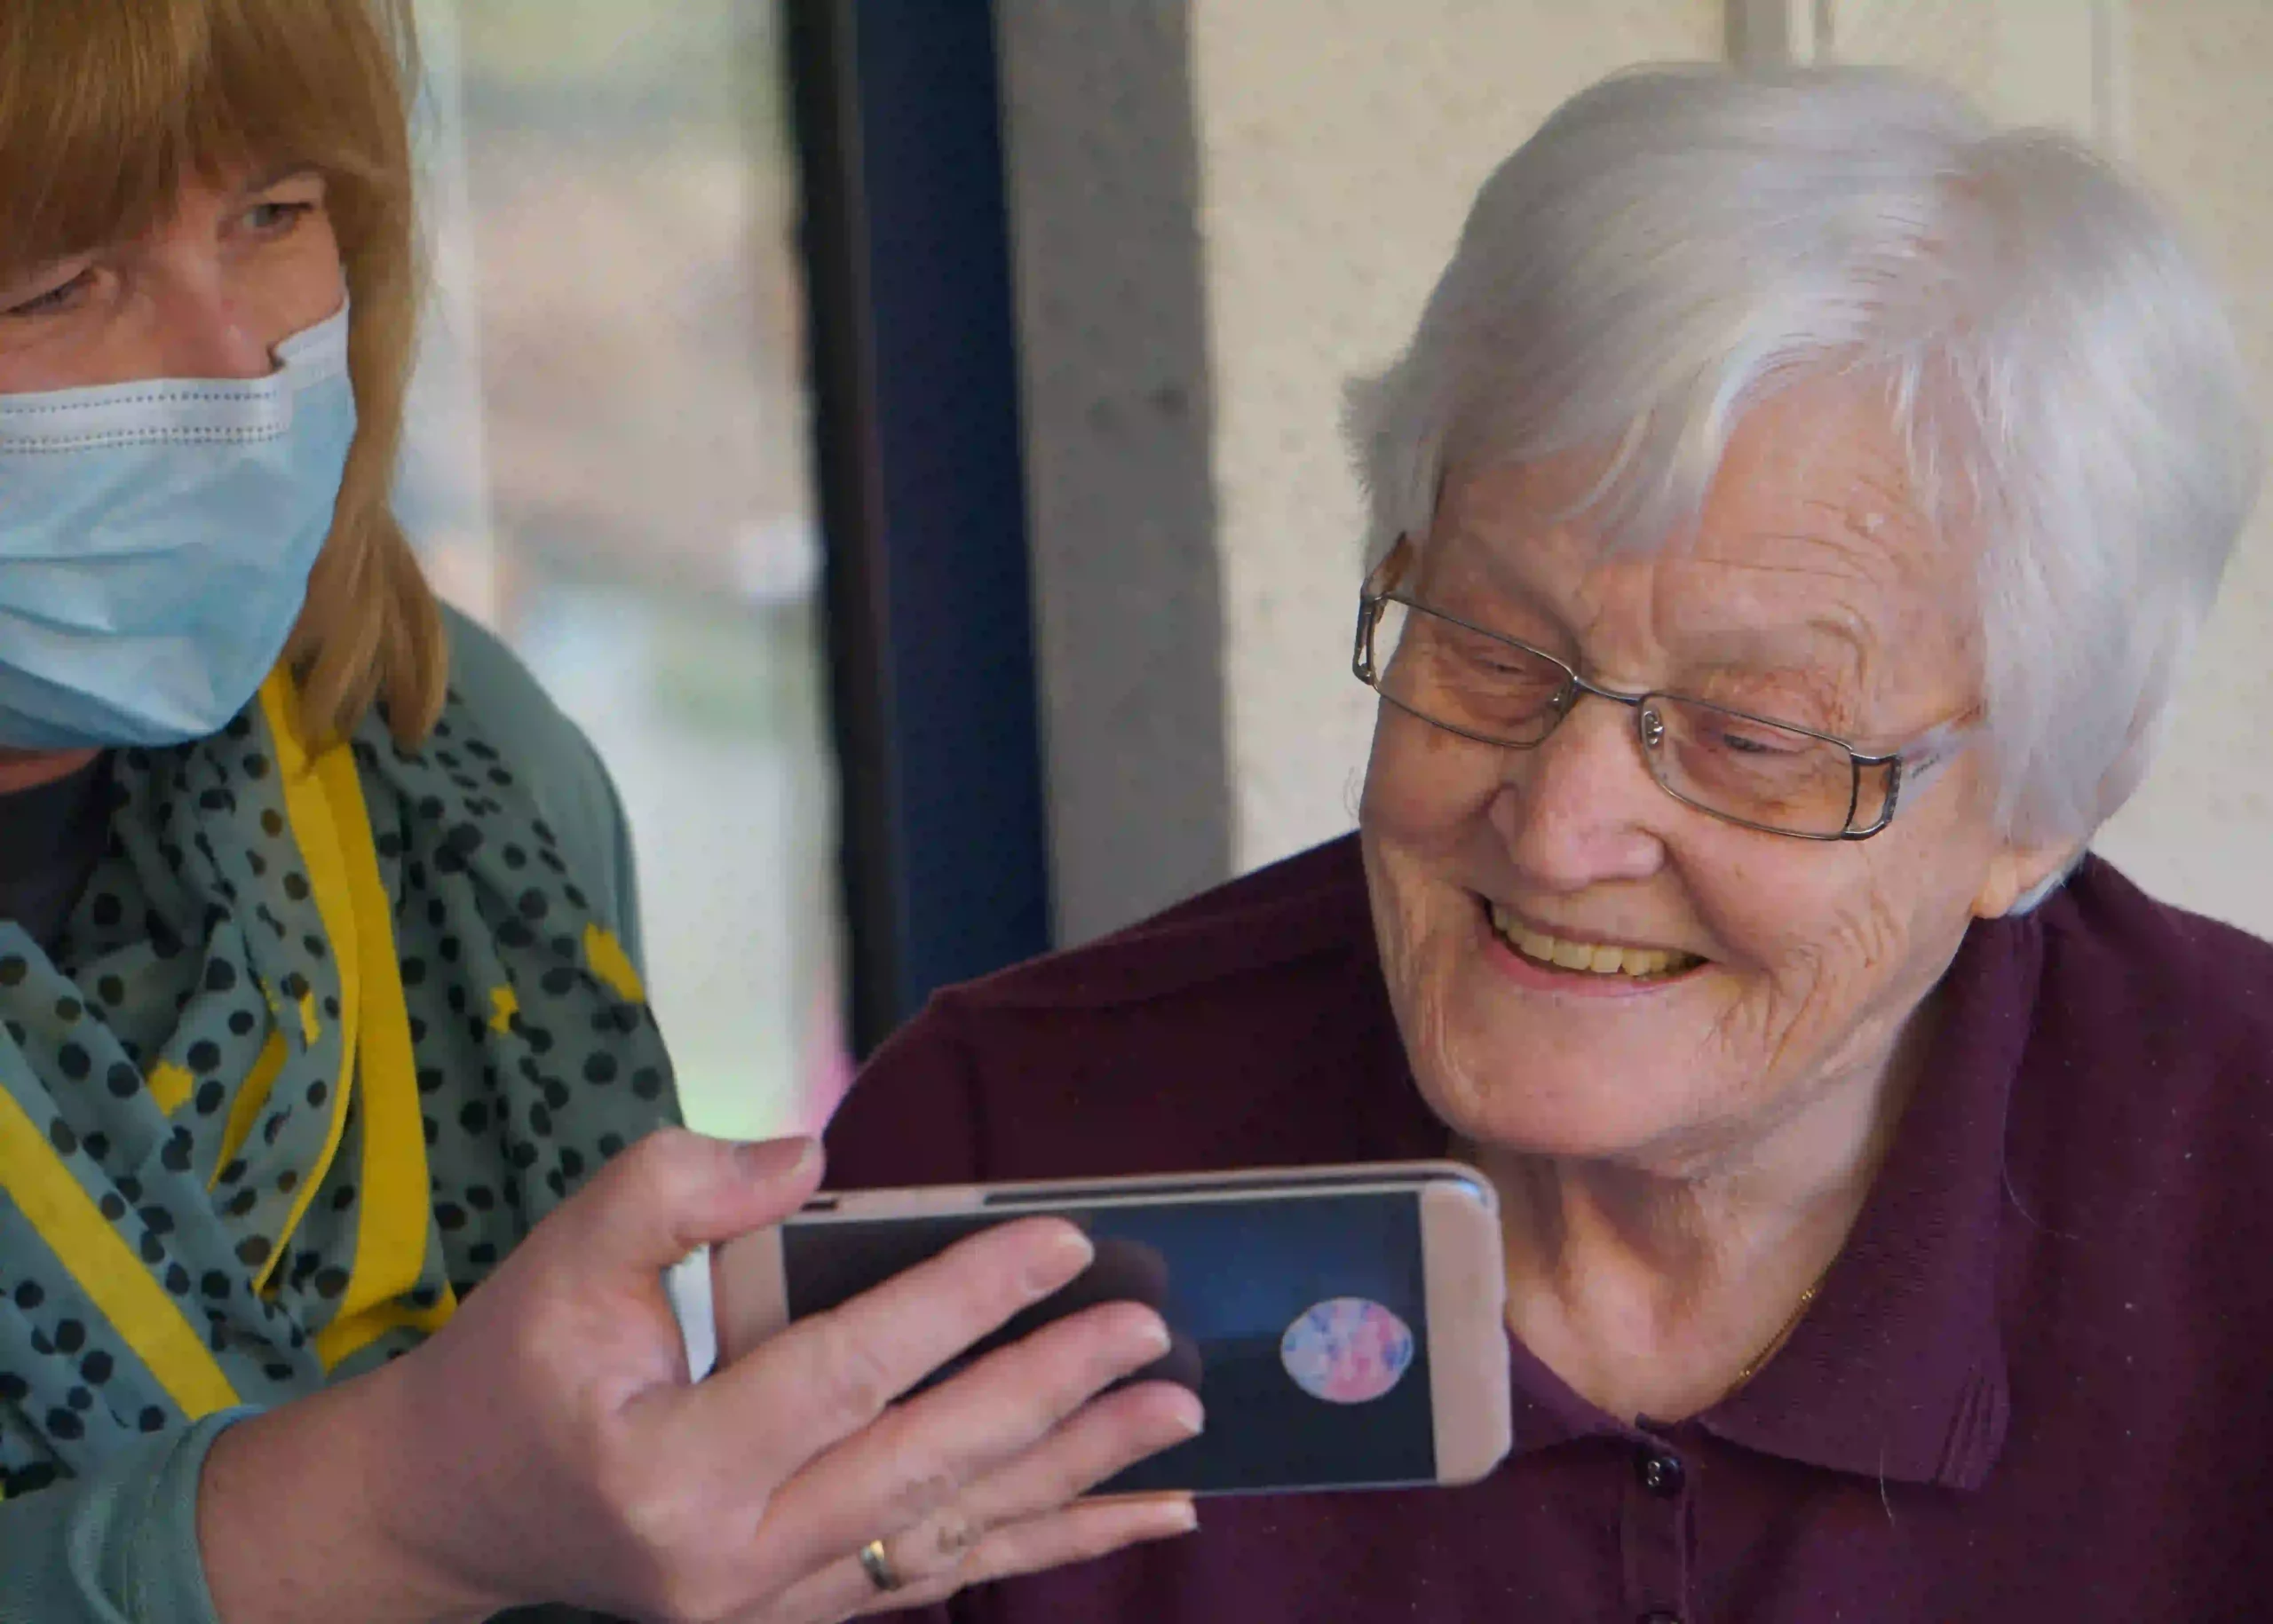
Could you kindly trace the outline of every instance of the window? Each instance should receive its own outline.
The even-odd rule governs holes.
[[[434,287],[406,445],[400,509],[444,595],[503,635],[602,752],[626,804],[640,869],[647,978],[691,1123],[713,1132],[748,1135],[817,1123],[842,1081],[834,769],[825,717],[820,545],[809,490],[794,162],[775,7],[717,0],[419,0],[426,75],[419,128]]]

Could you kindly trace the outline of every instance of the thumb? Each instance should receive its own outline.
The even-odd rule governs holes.
[[[779,1222],[796,1212],[819,1184],[824,1161],[820,1142],[808,1137],[741,1144],[669,1128],[654,1132],[616,1158],[554,1215],[566,1244],[574,1248],[594,1271],[651,1274],[676,1264],[698,1247],[719,1243]]]

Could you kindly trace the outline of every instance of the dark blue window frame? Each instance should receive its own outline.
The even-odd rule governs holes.
[[[995,33],[988,0],[788,0],[789,61],[802,175],[817,499],[827,544],[831,697],[843,789],[841,876],[848,926],[852,1040],[863,1057],[937,989],[1038,954],[1050,946],[1050,907]]]

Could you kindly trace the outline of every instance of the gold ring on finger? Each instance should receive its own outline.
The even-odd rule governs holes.
[[[883,1540],[875,1540],[862,1547],[858,1553],[858,1562],[879,1593],[890,1593],[903,1588],[904,1581],[888,1557]]]

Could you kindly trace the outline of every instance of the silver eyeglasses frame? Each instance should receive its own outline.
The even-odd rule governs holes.
[[[1352,660],[1352,673],[1387,703],[1433,727],[1492,748],[1528,751],[1544,742],[1586,694],[1629,708],[1635,714],[1636,737],[1653,780],[1673,799],[1722,821],[1760,833],[1819,843],[1868,840],[1892,822],[1905,787],[1919,790],[1955,752],[1951,747],[1967,730],[1960,723],[1938,725],[1896,751],[1874,754],[1859,750],[1843,739],[1790,723],[1667,691],[1629,693],[1604,687],[1587,679],[1563,659],[1517,639],[1453,615],[1394,590],[1408,556],[1408,543],[1400,542],[1361,590]],[[1842,829],[1830,832],[1796,830],[1751,820],[1699,801],[1672,787],[1656,764],[1665,727],[1651,701],[1677,702],[1820,741],[1846,752],[1850,770],[1849,802]],[[1563,685],[1541,710],[1548,723],[1540,738],[1526,741],[1482,734],[1422,712],[1383,689],[1373,642],[1386,607],[1392,602],[1546,662],[1563,673]],[[1888,774],[1884,803],[1873,822],[1855,826],[1865,772],[1884,769]]]

